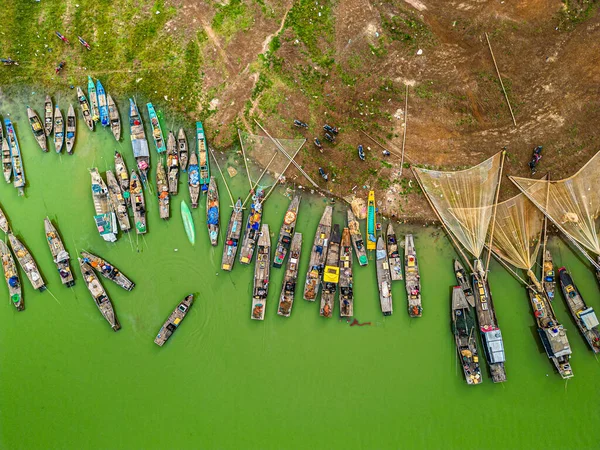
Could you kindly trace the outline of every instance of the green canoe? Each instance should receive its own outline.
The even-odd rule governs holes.
[[[188,239],[193,246],[195,243],[195,231],[193,219],[191,212],[186,202],[182,200],[181,207],[181,214],[183,221],[184,226]]]

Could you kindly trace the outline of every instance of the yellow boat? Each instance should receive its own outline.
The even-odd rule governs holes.
[[[368,197],[367,226],[367,250],[375,250],[377,246],[376,227],[376,209],[375,196],[374,191],[370,190]]]

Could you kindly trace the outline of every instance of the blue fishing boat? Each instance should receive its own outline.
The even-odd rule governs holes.
[[[146,183],[149,169],[150,159],[148,145],[141,117],[137,106],[133,99],[130,98],[129,123],[130,121],[130,136],[132,143],[133,153],[140,173],[140,177],[143,183]]]
[[[375,196],[374,191],[370,191],[368,196],[367,223],[367,250],[375,250],[377,246],[376,227],[376,220],[375,216],[376,212]]]
[[[166,148],[161,127],[159,121],[158,117],[152,103],[148,103],[147,107],[151,123],[153,137],[158,154],[166,152]]]
[[[200,175],[200,180],[201,188],[202,192],[207,192],[210,181],[210,172],[209,161],[208,148],[202,122],[198,121],[196,124],[197,146],[198,152]]]
[[[90,105],[90,110],[93,122],[98,122],[99,120],[98,104],[98,100],[96,88],[95,84],[92,78],[88,75],[88,94]]]
[[[99,113],[100,121],[101,124],[104,128],[110,124],[108,107],[107,102],[107,97],[104,89],[99,79],[98,78],[96,85],[96,92],[97,96]]]
[[[18,140],[12,123],[9,119],[5,119],[5,124],[7,133],[7,137],[10,147],[13,175],[13,186],[18,189],[18,193],[21,197],[24,194],[25,178],[20,151]]]

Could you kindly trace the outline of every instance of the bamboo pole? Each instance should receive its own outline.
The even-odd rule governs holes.
[[[546,255],[546,247],[548,238],[547,233],[547,217],[544,213],[544,239],[542,255],[542,269],[541,267],[542,281],[544,277],[544,267]],[[546,210],[547,210],[549,199],[549,189],[550,185],[549,183],[550,179],[549,176],[549,172],[546,176],[548,182],[547,185],[546,206]]]
[[[514,125],[517,126],[516,121],[510,102],[503,83],[496,61],[494,56],[489,38],[487,33],[484,33],[485,35],[490,52],[496,71],[502,89],[509,109]]]
[[[404,129],[402,146],[401,163],[400,171],[399,176],[402,176],[403,167],[404,161],[405,149],[405,145],[407,129],[408,107],[408,99],[409,87],[407,83],[406,85],[405,103],[404,124]]]
[[[216,157],[213,148],[209,146],[209,149],[217,166],[222,178],[225,185],[231,201],[231,206],[233,209],[234,205],[234,202],[233,197],[223,173]]]
[[[240,143],[242,151],[245,166],[250,187],[250,190],[252,190],[252,183],[247,162],[245,151],[243,144],[239,128],[238,131],[238,136]]]
[[[263,205],[264,203],[270,195],[271,193],[277,185],[277,184],[286,171],[292,163],[293,163],[294,159],[304,144],[304,142],[296,151],[293,156],[288,162],[284,169],[275,182],[271,188],[265,196],[263,201]]]
[[[495,221],[498,201],[501,183],[501,179],[502,175],[505,156],[506,152],[502,151],[501,165],[499,171],[499,178],[495,196],[493,211],[492,216],[492,228],[491,228],[486,265],[484,274],[486,281],[491,257],[491,250],[493,241],[493,237],[495,229]]]

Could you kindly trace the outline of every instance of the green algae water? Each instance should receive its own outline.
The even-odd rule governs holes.
[[[253,267],[236,264],[232,273],[220,271],[223,238],[230,211],[226,190],[219,178],[222,228],[218,248],[210,247],[205,222],[205,196],[193,214],[196,231],[196,246],[189,245],[180,214],[180,201],[189,199],[186,183],[180,182],[180,193],[171,201],[171,220],[159,220],[156,196],[146,191],[149,234],[139,238],[132,232],[112,244],[103,241],[94,227],[89,168],[96,167],[102,172],[113,167],[114,149],[122,152],[130,169],[135,167],[126,125],[122,143],[116,143],[106,128],[90,133],[80,120],[74,155],[41,154],[26,120],[24,103],[0,103],[1,116],[11,118],[17,127],[28,185],[23,199],[11,185],[0,185],[0,201],[16,234],[24,240],[40,267],[49,289],[44,294],[33,290],[21,271],[26,309],[18,313],[10,303],[4,280],[0,285],[0,391],[0,448],[108,448],[112,449],[211,448],[598,448],[600,419],[598,378],[600,366],[575,326],[559,292],[554,304],[558,316],[569,332],[575,377],[566,383],[555,373],[539,342],[526,292],[502,267],[492,261],[490,282],[506,347],[508,382],[494,386],[486,371],[483,385],[467,387],[457,360],[449,314],[454,249],[440,229],[397,226],[398,235],[414,232],[421,271],[424,313],[421,319],[409,319],[403,283],[394,283],[394,315],[384,318],[380,312],[373,255],[367,268],[354,265],[355,318],[366,326],[351,328],[346,320],[320,318],[319,304],[303,301],[300,287],[290,319],[276,315],[284,269],[273,269],[265,322],[250,320]],[[100,314],[82,281],[75,257],[83,248],[110,260],[137,284],[131,293],[102,278],[123,329],[115,334]],[[549,241],[557,265],[567,265],[589,305],[600,310],[600,294],[592,271],[558,237]],[[43,220],[48,215],[57,226],[70,253],[77,284],[70,290],[61,284],[44,237]],[[305,194],[301,203],[297,230],[305,234],[299,284],[304,282],[312,240],[326,200]],[[153,343],[154,337],[176,304],[191,291],[198,297],[182,325],[162,349]],[[278,187],[266,203],[264,221],[271,227],[273,247],[289,200]],[[245,197],[248,186],[242,171],[232,181],[233,195]],[[334,221],[344,224],[345,205],[337,204]],[[54,98],[65,112],[75,95]],[[37,94],[27,100],[42,113],[43,98]],[[150,142],[153,184],[158,156]],[[120,102],[121,119],[125,122],[127,108]],[[193,130],[188,130],[188,140],[193,149]]]

